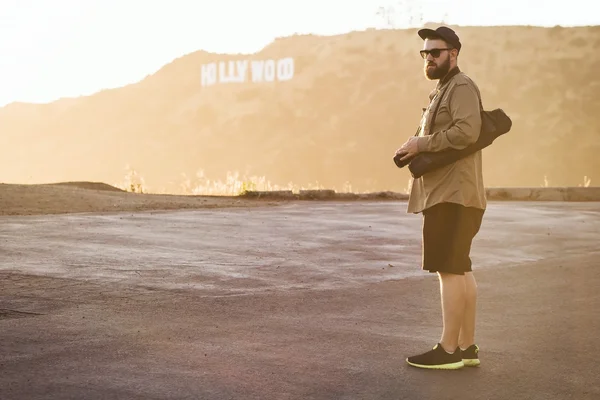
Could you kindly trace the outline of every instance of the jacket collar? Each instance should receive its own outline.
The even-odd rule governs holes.
[[[446,83],[450,81],[453,77],[461,72],[458,66],[456,66],[448,72],[446,76],[439,80],[437,87],[439,89],[443,87]]]

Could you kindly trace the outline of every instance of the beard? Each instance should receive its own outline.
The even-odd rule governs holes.
[[[440,79],[447,75],[450,69],[450,59],[448,56],[445,61],[440,65],[436,65],[432,68],[428,70],[428,63],[425,64],[424,69],[424,73],[426,77],[430,80],[435,80]]]

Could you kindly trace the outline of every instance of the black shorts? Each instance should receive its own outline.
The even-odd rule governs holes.
[[[471,207],[467,207],[453,203],[441,203],[424,210],[423,235],[422,269],[433,273],[442,272],[462,275],[466,272],[472,271],[472,263],[470,257],[470,253],[472,241],[480,228],[485,210]]]

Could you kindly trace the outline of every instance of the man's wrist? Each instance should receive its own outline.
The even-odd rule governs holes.
[[[429,137],[427,136],[417,137],[417,144],[418,152],[426,152],[429,144]]]

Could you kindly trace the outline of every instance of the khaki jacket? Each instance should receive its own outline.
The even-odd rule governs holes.
[[[440,80],[436,88],[430,95],[430,102],[421,119],[421,127],[418,137],[418,147],[420,152],[435,152],[450,149],[462,149],[477,141],[481,127],[481,122],[478,87],[467,75],[459,70],[457,74],[453,75],[446,81]],[[444,167],[430,172],[417,179],[413,179],[407,209],[407,213],[418,213],[441,202],[450,202],[485,210],[487,204],[482,173],[482,151],[473,154]],[[431,135],[429,126],[438,101],[440,104]],[[448,87],[440,100],[439,95],[447,85]]]

